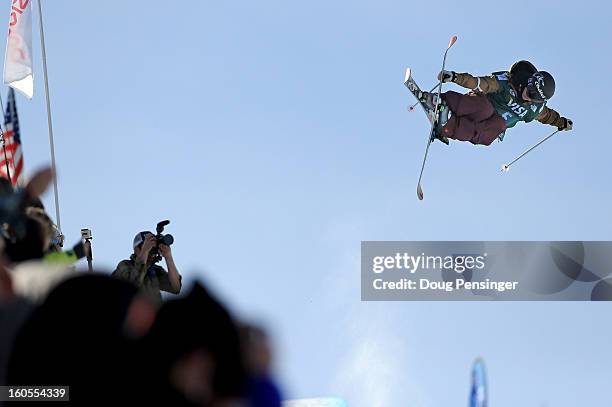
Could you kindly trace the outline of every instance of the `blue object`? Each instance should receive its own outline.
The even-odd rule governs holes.
[[[480,358],[477,358],[473,365],[472,372],[472,384],[470,394],[470,400],[469,407],[486,407],[488,403],[488,395],[486,379],[486,371],[485,369],[484,360]]]

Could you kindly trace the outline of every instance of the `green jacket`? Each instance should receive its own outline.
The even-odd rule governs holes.
[[[161,303],[161,291],[177,294],[180,292],[172,289],[168,274],[162,267],[154,264],[147,268],[145,264],[132,253],[129,260],[122,260],[117,266],[111,275],[120,279],[132,282],[144,292]]]
[[[498,114],[505,120],[507,128],[511,128],[521,121],[530,122],[537,118],[545,107],[546,103],[523,103],[512,86],[509,79],[509,72],[494,72],[493,75],[497,80],[500,88],[495,92],[485,94],[492,104]]]
[[[535,115],[535,119],[544,124],[548,124],[557,127],[563,126],[566,120],[557,112],[544,104],[521,104],[516,100],[517,96],[515,91],[511,86],[509,82],[509,72],[505,71],[501,71],[489,76],[475,77],[468,73],[457,73],[454,82],[460,86],[467,88],[477,93],[486,95],[493,105],[499,115],[503,117],[508,127],[513,127],[518,121],[529,121],[533,120],[534,113],[539,112]]]

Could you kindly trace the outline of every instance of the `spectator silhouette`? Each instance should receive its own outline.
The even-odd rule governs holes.
[[[71,278],[58,285],[34,311],[17,335],[8,369],[8,383],[14,385],[70,385],[70,401],[103,400],[118,400],[130,370],[125,368],[134,364],[130,359],[130,340],[126,337],[125,322],[129,307],[137,295],[137,288],[130,284],[105,275],[91,274]]]
[[[228,311],[200,284],[196,283],[186,297],[165,302],[160,309],[148,335],[143,341],[140,367],[153,375],[152,380],[141,384],[150,402],[178,405],[221,406],[234,406],[242,400],[245,394],[246,374],[242,359],[238,329]]]
[[[271,369],[273,353],[268,336],[262,328],[254,325],[243,325],[240,330],[242,345],[243,355],[249,378],[248,377],[247,396],[250,407],[281,407],[281,396],[280,391],[271,376]]]

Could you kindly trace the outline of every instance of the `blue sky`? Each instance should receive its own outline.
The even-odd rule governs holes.
[[[93,229],[95,266],[110,270],[130,253],[133,235],[165,218],[173,221],[166,230],[175,236],[174,256],[185,278],[207,281],[239,316],[264,323],[273,333],[277,347],[277,373],[288,397],[343,396],[350,406],[446,406],[467,404],[469,369],[474,357],[482,355],[488,362],[492,406],[564,406],[612,404],[612,396],[607,389],[612,361],[608,304],[572,303],[360,303],[359,249],[361,240],[610,240],[612,223],[608,157],[612,144],[606,113],[611,109],[606,83],[610,60],[610,5],[597,1],[563,4],[547,1],[495,5],[485,1],[411,3],[398,1],[194,2],[178,5],[153,1],[73,2],[58,0],[43,3],[63,228],[69,242],[76,241],[83,226]],[[507,68],[517,59],[527,59],[555,76],[558,90],[549,105],[574,121],[574,132],[558,134],[503,175],[499,167],[554,130],[551,126],[518,124],[503,141],[486,148],[465,143],[433,144],[423,181],[426,201],[418,202],[415,190],[428,128],[425,116],[405,111],[414,100],[402,83],[407,66],[424,89],[433,85],[449,37],[460,37],[448,56],[448,69],[482,75]],[[35,32],[35,97],[30,103],[20,96],[18,102],[27,172],[50,162],[37,31]],[[44,199],[53,214],[52,193]],[[4,21],[8,21],[9,2],[5,2]]]

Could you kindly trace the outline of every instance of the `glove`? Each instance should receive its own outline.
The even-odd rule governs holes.
[[[443,83],[454,82],[454,81],[456,77],[456,73],[453,71],[447,71],[445,70],[440,72],[438,76],[438,80],[442,81]]]
[[[558,129],[558,130],[562,131],[561,130],[569,131],[572,130],[573,126],[573,124],[572,120],[563,117],[561,118],[563,121],[563,125],[559,126]]]

